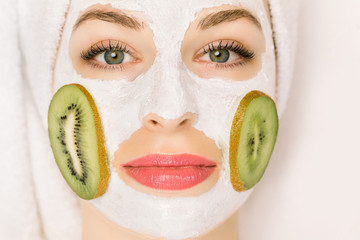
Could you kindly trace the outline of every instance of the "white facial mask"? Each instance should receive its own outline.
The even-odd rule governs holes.
[[[55,91],[65,84],[78,83],[84,86],[92,95],[97,105],[103,123],[107,152],[111,162],[119,145],[142,126],[142,118],[150,113],[154,113],[166,119],[177,119],[187,112],[195,113],[197,117],[194,128],[204,132],[209,138],[213,139],[222,151],[223,159],[223,169],[215,186],[206,193],[193,197],[161,197],[149,195],[135,190],[124,183],[113,167],[110,167],[111,174],[107,193],[92,202],[96,207],[117,224],[135,231],[169,239],[182,239],[198,236],[208,231],[231,215],[244,203],[251,191],[235,192],[230,182],[229,157],[229,139],[232,120],[240,100],[251,90],[261,90],[273,98],[275,97],[275,60],[271,29],[262,0],[220,0],[188,1],[145,0],[81,1],[73,0],[65,28],[55,71]],[[105,81],[84,78],[74,70],[68,52],[72,28],[81,11],[96,3],[111,4],[116,9],[142,11],[153,21],[149,24],[154,34],[154,40],[157,51],[156,59],[149,70],[132,81],[125,79],[118,79]],[[182,61],[180,49],[185,33],[191,22],[195,20],[196,13],[203,9],[222,5],[229,4],[244,7],[255,13],[261,23],[265,39],[266,51],[262,56],[262,68],[254,78],[243,81],[236,81],[221,79],[202,79],[188,70]]]

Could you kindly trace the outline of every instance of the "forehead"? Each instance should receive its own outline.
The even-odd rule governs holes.
[[[87,1],[77,0],[73,0],[70,14],[74,21],[72,27],[76,23],[75,19],[88,11],[99,9],[106,10],[117,10],[122,11],[128,15],[139,20],[143,26],[149,26],[153,33],[155,44],[159,50],[163,48],[169,49],[169,46],[179,48],[187,30],[192,22],[198,23],[199,19],[213,12],[235,8],[247,9],[258,21],[262,25],[268,21],[263,0],[179,0],[175,1],[161,0],[143,0],[139,1],[129,0],[91,0]]]
[[[72,13],[78,15],[83,13],[89,10],[93,10],[99,8],[106,10],[116,9],[125,11],[129,14],[151,24],[161,25],[164,27],[168,26],[166,30],[184,28],[189,26],[187,25],[198,17],[202,15],[208,14],[216,10],[224,10],[232,8],[243,8],[247,9],[256,17],[264,15],[264,4],[265,0],[179,0],[175,1],[161,0],[143,0],[139,1],[129,0],[91,0],[87,1],[77,0],[72,0]]]

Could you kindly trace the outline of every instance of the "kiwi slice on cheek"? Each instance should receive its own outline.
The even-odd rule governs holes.
[[[276,107],[274,101],[264,93],[259,91],[251,91],[241,101],[233,119],[230,138],[230,174],[233,187],[236,191],[244,191],[252,188],[260,181],[265,171],[271,156],[276,140],[278,129],[278,117]]]
[[[109,171],[107,163],[107,158],[101,121],[97,108],[93,99],[88,91],[82,86],[78,84],[72,84],[61,87],[55,94],[50,104],[48,114],[48,124],[49,136],[52,149],[56,162],[63,176],[68,184],[77,195],[82,198],[88,200],[96,198],[105,193],[108,185],[109,177]]]

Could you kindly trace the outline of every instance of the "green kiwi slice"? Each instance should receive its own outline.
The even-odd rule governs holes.
[[[79,197],[89,200],[100,196],[106,192],[109,178],[109,170],[107,164],[107,158],[101,121],[97,108],[93,99],[88,91],[82,86],[78,84],[70,84],[62,87],[56,92],[50,103],[48,114],[48,128],[51,147],[57,164],[63,176],[68,184]]]
[[[265,171],[271,156],[276,140],[278,129],[278,117],[276,107],[274,101],[264,93],[259,91],[251,91],[242,99],[235,114],[232,125],[230,139],[230,170],[231,180],[233,187],[236,191],[244,191],[252,188],[260,181]]]

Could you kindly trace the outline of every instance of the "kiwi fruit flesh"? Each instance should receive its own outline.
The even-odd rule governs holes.
[[[97,108],[93,99],[89,92],[82,86],[78,84],[70,84],[62,87],[56,92],[51,101],[48,113],[48,127],[50,142],[54,157],[59,168],[67,183],[78,196],[84,199],[90,200],[98,197],[105,193],[108,185],[109,175],[109,171],[101,120]]]
[[[259,91],[251,91],[242,99],[235,114],[231,127],[229,159],[230,163],[230,170],[231,180],[233,187],[236,191],[244,191],[252,188],[260,181],[266,169],[274,148],[277,136],[278,128],[278,117],[275,103],[271,98],[264,93]]]

